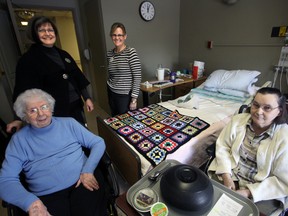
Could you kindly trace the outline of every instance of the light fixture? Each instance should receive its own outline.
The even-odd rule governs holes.
[[[28,21],[32,18],[34,17],[35,13],[35,12],[30,10],[24,9],[16,9],[15,12],[17,16],[21,19],[21,25],[26,26],[28,25]]]
[[[28,25],[28,21],[21,21],[21,25],[23,26],[27,26]]]

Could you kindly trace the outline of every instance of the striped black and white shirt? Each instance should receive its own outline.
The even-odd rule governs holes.
[[[108,69],[108,73],[109,75],[107,83],[110,88],[114,93],[128,95],[132,89],[131,97],[136,98],[138,97],[139,93],[141,78],[141,65],[140,60],[135,49],[127,46],[124,50],[119,53],[115,53],[114,49],[107,51]]]

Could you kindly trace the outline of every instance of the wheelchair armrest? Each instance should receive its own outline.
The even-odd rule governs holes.
[[[101,164],[106,167],[109,167],[111,164],[112,163],[110,158],[107,152],[104,152],[104,153],[100,161]]]
[[[216,144],[214,143],[212,144],[206,148],[206,151],[209,156],[213,158],[215,157],[215,152]]]

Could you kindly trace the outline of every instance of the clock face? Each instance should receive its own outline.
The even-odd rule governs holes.
[[[145,1],[141,3],[140,6],[139,10],[141,18],[146,21],[150,21],[154,18],[155,14],[155,10],[154,6],[151,2],[147,1]]]

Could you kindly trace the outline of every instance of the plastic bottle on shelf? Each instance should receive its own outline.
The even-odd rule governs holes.
[[[173,72],[173,70],[170,74],[170,81],[174,83],[175,83],[176,79],[176,72]]]

